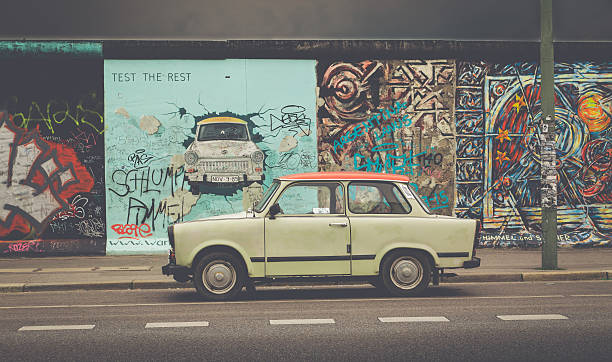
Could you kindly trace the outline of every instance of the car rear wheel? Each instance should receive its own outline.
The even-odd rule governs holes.
[[[242,263],[237,257],[229,253],[219,252],[215,252],[204,256],[197,263],[194,273],[194,285],[199,294],[205,298],[211,300],[226,300],[235,297],[242,288],[244,284],[244,279],[246,274]]]
[[[380,273],[381,282],[387,291],[391,294],[397,296],[415,296],[420,294],[428,287],[431,277],[431,266],[427,256],[421,252],[413,251],[398,251],[390,254],[384,258],[381,264]]]

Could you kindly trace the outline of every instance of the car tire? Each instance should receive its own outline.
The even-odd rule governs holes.
[[[416,251],[397,251],[391,253],[384,258],[381,264],[380,271],[380,277],[381,283],[388,292],[395,296],[415,296],[419,295],[428,287],[431,277],[431,266],[428,258],[424,253]]]
[[[178,273],[173,275],[173,279],[178,282],[185,283],[183,282],[187,282],[192,279],[191,278],[188,274],[181,273]]]
[[[194,272],[193,283],[199,295],[209,300],[226,300],[231,299],[239,293],[245,282],[246,271],[242,262],[239,258],[232,254],[223,252],[214,252],[204,256],[198,260]]]

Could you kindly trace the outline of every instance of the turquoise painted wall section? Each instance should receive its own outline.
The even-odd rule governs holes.
[[[102,42],[84,42],[62,41],[0,41],[0,58],[19,57],[34,57],[48,55],[57,55],[82,58],[102,58]]]
[[[105,136],[107,254],[127,254],[166,253],[169,247],[165,228],[174,222],[191,220],[214,215],[242,212],[258,199],[274,178],[286,174],[317,170],[317,156],[315,116],[316,98],[315,60],[104,60],[105,113],[106,127]],[[255,144],[265,153],[263,183],[238,184],[203,188],[200,193],[192,194],[185,172],[184,152],[194,138],[195,125],[198,121],[217,116],[230,116],[246,121]]]

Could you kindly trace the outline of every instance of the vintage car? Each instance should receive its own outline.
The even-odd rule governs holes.
[[[232,117],[211,117],[198,122],[195,139],[184,154],[185,162],[185,172],[193,193],[198,193],[201,185],[222,185],[249,184],[253,182],[261,182],[263,178],[263,170],[264,154],[253,141],[245,120]]]
[[[433,280],[435,284],[445,269],[479,267],[480,259],[475,256],[480,226],[480,221],[432,214],[410,186],[408,176],[360,172],[316,172],[284,176],[274,180],[259,203],[254,208],[242,213],[210,217],[195,221],[176,223],[168,228],[170,245],[169,264],[161,268],[164,275],[173,275],[178,282],[192,280],[199,294],[209,299],[220,300],[232,298],[245,286],[249,289],[254,283],[282,279],[286,280],[363,279],[383,288],[395,296],[408,296],[420,294]]]

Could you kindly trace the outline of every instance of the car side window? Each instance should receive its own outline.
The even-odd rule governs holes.
[[[403,195],[398,188],[394,186],[392,189],[393,194],[398,201],[407,212],[405,213],[409,213],[413,210],[410,204]]]
[[[350,211],[357,214],[407,214],[411,212],[411,206],[392,183],[374,182],[352,182],[348,187],[348,203]]]
[[[281,210],[280,214],[285,215],[333,214],[344,214],[344,197],[341,185],[336,183],[298,183],[287,187],[276,201],[279,205]]]

